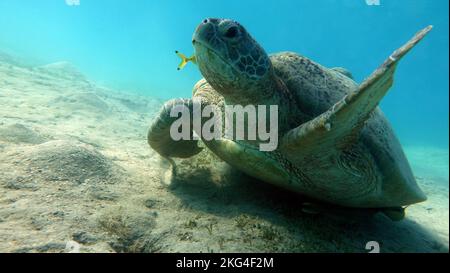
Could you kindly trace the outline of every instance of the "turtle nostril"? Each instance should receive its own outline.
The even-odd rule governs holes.
[[[204,19],[203,22],[205,24],[209,22],[209,19]]]

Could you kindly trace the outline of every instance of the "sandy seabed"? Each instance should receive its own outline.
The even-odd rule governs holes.
[[[169,165],[147,146],[146,135],[149,124],[163,102],[154,98],[117,92],[100,86],[88,80],[70,64],[63,62],[37,67],[24,66],[6,54],[0,54],[0,252],[369,252],[365,248],[367,241],[378,241],[382,252],[449,252],[449,227],[448,150],[429,147],[404,147],[420,185],[429,197],[428,201],[408,208],[406,220],[394,223],[382,215],[368,216],[327,213],[311,214],[300,209],[301,198],[241,174],[205,151],[188,160],[176,160],[180,170],[179,176],[168,186],[163,179]]]

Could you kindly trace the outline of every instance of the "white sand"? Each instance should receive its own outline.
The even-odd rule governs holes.
[[[409,207],[406,220],[394,223],[380,215],[371,218],[347,217],[326,214],[312,215],[300,212],[298,197],[237,173],[205,151],[191,160],[179,161],[181,172],[175,183],[169,187],[160,181],[168,165],[146,144],[146,135],[149,123],[159,109],[162,102],[153,98],[115,92],[98,86],[84,78],[74,67],[67,63],[60,63],[34,68],[24,67],[3,55],[0,63],[0,252],[59,252],[70,251],[65,247],[79,244],[81,252],[154,252],[271,252],[366,252],[365,246],[368,241],[379,241],[382,252],[448,252],[449,217],[448,206],[448,151],[429,147],[408,147],[407,151],[419,182],[430,198],[427,202]]]

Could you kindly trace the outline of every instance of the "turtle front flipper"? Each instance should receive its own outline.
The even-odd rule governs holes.
[[[186,158],[196,155],[203,149],[198,146],[198,140],[193,139],[192,123],[189,129],[189,136],[188,140],[174,140],[170,133],[171,127],[175,121],[179,119],[179,116],[171,117],[171,111],[178,106],[185,107],[185,109],[189,110],[189,114],[192,113],[193,104],[192,99],[172,99],[164,104],[158,116],[153,121],[148,132],[148,144],[157,152],[162,156],[167,158],[171,157]]]
[[[409,42],[397,50],[368,78],[354,91],[348,94],[334,105],[327,111],[315,118],[286,133],[280,143],[280,149],[290,155],[295,154],[293,161],[301,162],[305,158],[320,151],[326,152],[334,150],[336,147],[343,146],[354,143],[364,125],[364,123],[370,116],[393,83],[393,76],[398,62],[408,52],[433,28],[430,26],[418,32]]]
[[[188,140],[174,140],[171,135],[171,127],[178,118],[171,116],[171,113],[174,108],[178,106],[185,107],[191,114],[193,105],[192,99],[172,99],[164,104],[156,118],[153,121],[148,132],[148,143],[152,149],[153,149],[168,161],[172,168],[163,174],[162,180],[164,184],[171,185],[173,179],[177,174],[177,170],[176,165],[172,157],[183,158],[187,158],[198,154],[203,149],[198,146],[198,140],[193,139],[193,135],[192,124],[189,129],[189,136]]]

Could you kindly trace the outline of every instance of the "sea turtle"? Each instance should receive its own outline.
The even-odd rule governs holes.
[[[353,80],[350,72],[343,68],[327,68],[301,55],[291,52],[282,52],[269,56],[240,23],[233,20],[207,18],[196,28],[192,41],[195,51],[194,58],[204,78],[194,86],[193,97],[201,99],[202,105],[219,105],[223,111],[223,105],[278,105],[279,146],[273,151],[260,151],[256,141],[237,141],[223,136],[218,139],[208,140],[202,139],[206,147],[227,163],[245,173],[264,181],[321,201],[345,207],[379,209],[386,212],[398,212],[396,218],[402,218],[405,206],[426,200],[426,196],[418,186],[401,146],[385,116],[377,106],[392,85],[394,74],[398,61],[431,30],[432,25],[417,33],[410,41],[390,55],[386,61],[359,85]],[[153,121],[148,133],[148,143],[157,152],[172,162],[171,157],[188,158],[202,151],[195,139],[176,141],[170,137],[170,126],[178,117],[171,117],[170,112],[176,105],[184,105],[191,110],[193,106],[193,99],[174,99],[165,103],[159,114]]]

